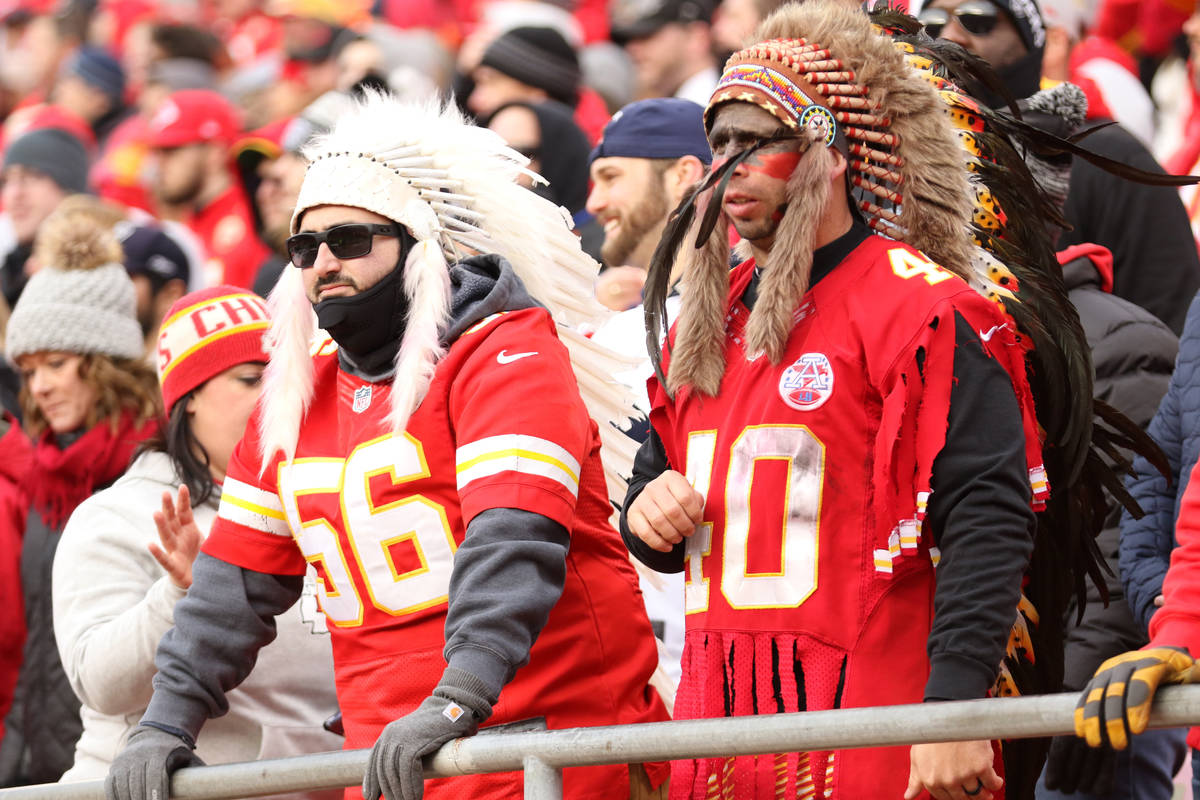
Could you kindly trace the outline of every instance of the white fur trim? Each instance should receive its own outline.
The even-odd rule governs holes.
[[[410,310],[407,324],[395,361],[395,376],[404,376],[393,381],[390,418],[392,431],[398,434],[405,429],[409,418],[423,399],[434,374],[437,363],[445,352],[439,343],[449,315],[450,295],[449,268],[437,244],[430,240],[417,242],[407,257],[404,280]]]

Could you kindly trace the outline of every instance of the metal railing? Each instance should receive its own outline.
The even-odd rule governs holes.
[[[562,793],[562,767],[636,763],[665,760],[915,744],[925,742],[1023,738],[1071,733],[1078,693],[1067,694],[656,723],[477,736],[447,743],[426,764],[426,778],[523,770],[526,800],[558,800]],[[180,800],[225,800],[285,792],[345,787],[361,783],[369,753],[366,749],[179,770],[172,778],[171,797]],[[1200,725],[1200,685],[1162,688],[1156,699],[1149,724],[1153,728]],[[66,784],[50,784],[0,790],[0,800],[104,800],[102,779]]]

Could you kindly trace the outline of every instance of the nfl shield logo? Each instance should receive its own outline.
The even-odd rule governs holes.
[[[352,410],[356,413],[361,413],[370,407],[372,399],[372,385],[364,385],[356,389],[353,396]]]
[[[834,384],[834,375],[830,361],[823,353],[806,353],[785,369],[779,381],[779,393],[784,402],[791,408],[801,411],[810,411],[818,408],[826,402],[832,393]]]

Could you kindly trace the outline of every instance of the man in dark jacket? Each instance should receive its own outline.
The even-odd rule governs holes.
[[[1070,247],[1058,254],[1070,298],[1078,312],[1092,353],[1097,398],[1115,407],[1144,429],[1150,422],[1169,383],[1179,342],[1170,329],[1153,315],[1133,303],[1113,295],[1112,255],[1100,245],[1085,244]],[[1077,607],[1070,608],[1065,653],[1064,689],[1075,691],[1083,687],[1103,661],[1112,656],[1142,647],[1147,641],[1145,625],[1134,618],[1117,574],[1120,509],[1111,502],[1105,527],[1096,542],[1114,574],[1107,581],[1109,597],[1107,607],[1097,587],[1090,583],[1082,621],[1077,623]],[[1145,796],[1170,797],[1173,777],[1187,753],[1183,729],[1147,731],[1119,755],[1110,791],[1104,794],[1060,793],[1038,785],[1038,799],[1133,798],[1133,780]]]

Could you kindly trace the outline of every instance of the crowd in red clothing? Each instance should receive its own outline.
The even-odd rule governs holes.
[[[133,291],[129,321],[140,350],[108,348],[105,366],[90,360],[64,392],[83,385],[105,413],[85,413],[65,428],[54,423],[32,384],[48,364],[6,361],[0,350],[0,743],[22,669],[30,669],[30,638],[50,623],[31,618],[35,575],[47,575],[58,537],[73,507],[122,473],[135,444],[158,430],[162,410],[146,398],[143,353],[153,352],[164,316],[187,292],[227,284],[267,295],[288,263],[285,241],[305,167],[303,152],[365,88],[382,89],[410,99],[447,99],[506,138],[549,183],[530,187],[567,209],[588,252],[601,262],[606,220],[589,214],[589,152],[619,109],[640,98],[681,97],[706,103],[724,59],[781,0],[58,0],[0,0],[0,344],[31,278],[53,263],[44,224],[73,202],[116,234]],[[1073,81],[1088,95],[1088,120],[1119,122],[1172,173],[1200,173],[1200,8],[1187,0],[1045,0],[1046,32],[1042,84]],[[604,264],[596,294],[618,311],[640,302],[644,265]],[[1178,333],[1190,298],[1165,285],[1148,290],[1176,303],[1173,319],[1142,302]],[[0,750],[0,780],[56,780],[62,771],[9,771]],[[1200,193],[1189,187],[1181,196],[1200,243]],[[29,552],[34,527],[42,550]],[[1187,594],[1177,581],[1166,593]],[[1194,495],[1182,513],[1195,514]]]

